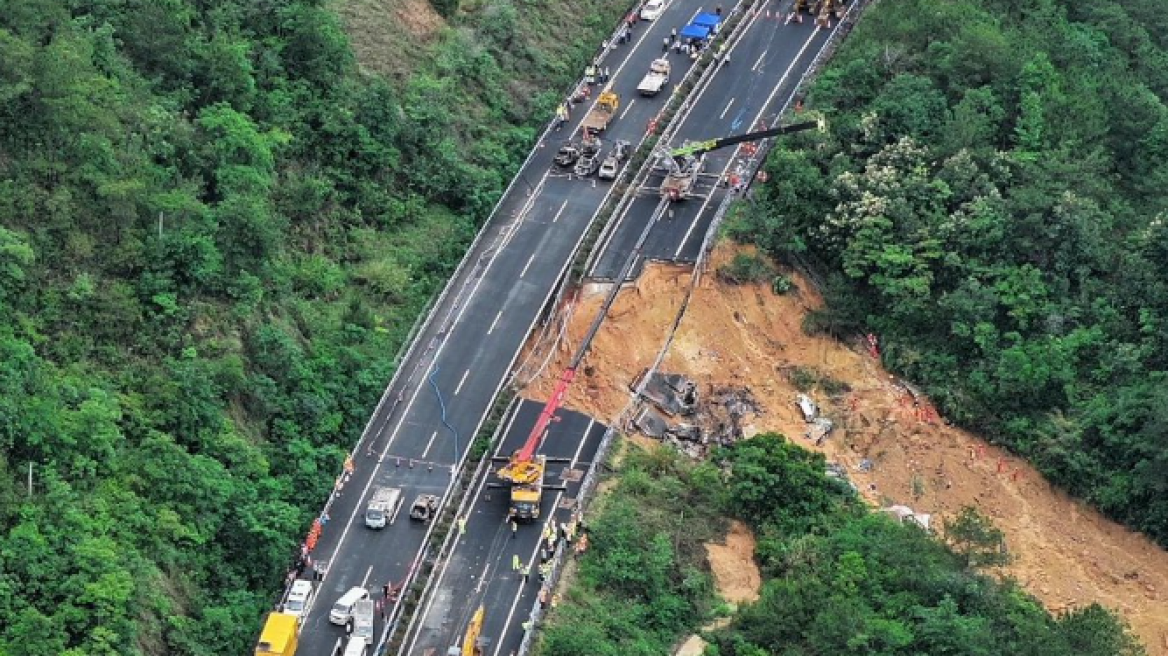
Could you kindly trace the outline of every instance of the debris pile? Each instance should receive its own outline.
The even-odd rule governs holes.
[[[826,417],[819,416],[819,407],[807,394],[799,393],[796,398],[796,402],[808,427],[804,434],[807,439],[814,441],[816,446],[821,446],[834,429],[834,422]]]
[[[895,516],[903,523],[913,522],[920,526],[927,531],[931,530],[931,514],[914,512],[913,509],[903,505],[892,505],[892,506],[881,508],[881,512],[886,512]]]
[[[664,441],[695,458],[702,457],[711,446],[728,445],[748,435],[749,419],[762,414],[761,406],[749,389],[741,386],[724,386],[712,387],[708,394],[700,395],[696,385],[691,379],[679,374],[645,371],[637,379],[645,382],[640,398],[645,402],[632,419],[632,426],[646,436]],[[689,421],[678,421],[674,417],[686,417]]]

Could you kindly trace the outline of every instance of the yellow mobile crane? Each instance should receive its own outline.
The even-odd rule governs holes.
[[[481,633],[485,616],[485,607],[480,605],[473,615],[463,639],[461,646],[453,646],[447,651],[448,656],[482,656],[490,642],[486,639],[481,637]]]

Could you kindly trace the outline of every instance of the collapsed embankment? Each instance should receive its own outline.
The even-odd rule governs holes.
[[[1004,533],[1015,562],[1003,569],[1055,613],[1094,602],[1119,611],[1153,654],[1168,654],[1168,614],[1163,612],[1168,584],[1168,555],[1143,536],[1122,527],[1049,485],[1031,466],[971,434],[948,426],[913,405],[903,390],[868,352],[827,338],[806,336],[801,329],[803,317],[823,302],[806,281],[796,275],[797,291],[778,297],[765,285],[727,285],[709,274],[695,291],[661,369],[693,378],[701,395],[725,389],[748,389],[758,410],[741,418],[745,435],[774,430],[842,465],[866,499],[877,505],[903,504],[941,520],[970,505],[991,518]],[[692,279],[687,268],[651,264],[635,285],[623,291],[596,339],[566,405],[609,421],[615,420],[629,404],[631,386],[657,356]],[[574,298],[564,338],[523,394],[533,398],[545,398],[603,298],[596,294]],[[805,389],[835,423],[837,429],[819,446],[802,437],[807,428],[794,399]],[[733,257],[734,248],[718,247],[711,270]],[[546,353],[535,347],[532,360],[542,362]]]

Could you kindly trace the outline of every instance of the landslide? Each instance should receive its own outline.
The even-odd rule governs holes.
[[[823,300],[805,278],[793,273],[797,291],[778,297],[761,284],[730,285],[706,274],[695,291],[660,370],[692,377],[703,395],[718,387],[748,388],[760,409],[746,418],[745,435],[775,430],[843,465],[866,500],[875,505],[903,504],[933,516],[934,527],[969,505],[989,516],[1003,532],[1014,561],[999,572],[1014,578],[1054,613],[1097,602],[1122,614],[1152,654],[1168,655],[1168,616],[1163,612],[1168,584],[1168,554],[1142,535],[1130,531],[1056,489],[1027,464],[973,434],[945,425],[942,421],[924,422],[896,382],[860,345],[805,335],[800,326],[809,311],[822,307]],[[622,291],[595,341],[566,405],[610,422],[618,420],[630,401],[630,387],[656,358],[690,284],[691,272],[681,267],[651,263],[636,283]],[[544,400],[604,297],[595,291],[568,299],[559,315],[569,317],[564,338],[553,351],[545,369],[522,391],[526,397]],[[795,404],[796,384],[808,390],[838,428],[820,448],[802,437],[806,427]],[[722,245],[713,252],[711,273],[743,249]],[[532,346],[531,353],[548,355],[547,342]],[[867,459],[872,469],[866,473],[858,468]]]

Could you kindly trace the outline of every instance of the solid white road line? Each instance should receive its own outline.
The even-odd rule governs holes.
[[[536,254],[534,251],[529,258],[529,259],[523,268],[521,272],[519,277],[523,278],[531,265],[533,261]]]
[[[449,564],[453,561],[453,556],[463,536],[460,532],[455,536],[448,556],[442,561],[441,570],[435,585],[435,589],[440,588],[448,569]],[[491,476],[487,475],[482,476],[472,498],[479,499],[484,488]],[[423,621],[429,614],[437,595],[431,594],[420,617]],[[515,411],[509,420],[507,425],[501,434],[505,436],[511,429],[519,413]],[[414,648],[420,636],[421,631],[416,631],[406,653],[413,653]],[[504,440],[501,439],[495,449],[493,456],[498,456],[502,450]],[[491,564],[488,559],[487,568]],[[473,507],[473,501],[468,509]],[[485,577],[486,567],[483,576]]]
[[[497,314],[494,320],[491,324],[487,332],[488,335],[492,333],[501,317],[502,313],[501,309]]]
[[[373,568],[374,567],[370,566],[364,576],[361,583],[361,587],[365,587],[371,574]]]
[[[459,324],[482,282],[487,279],[489,272],[510,241],[515,231],[513,230],[504,236],[498,247],[498,253],[491,260],[484,271],[467,294],[456,293],[454,297],[455,307],[461,306],[453,321],[438,345],[432,358],[432,364],[437,363],[441,354],[449,342],[448,338]],[[378,463],[382,462],[401,433],[401,428],[412,407],[427,384],[415,385],[414,390],[398,417],[384,448],[379,455]],[[335,561],[341,553],[348,534],[357,516],[363,509],[359,502],[354,508],[347,520],[336,545],[329,558]],[[616,78],[624,68],[634,57],[648,35],[650,30],[643,30],[640,37],[633,42],[631,47],[626,53],[623,61],[613,73],[612,79]],[[531,197],[536,197],[551,174],[551,170],[545,170]],[[364,499],[376,479],[376,471],[370,476],[360,494],[360,499]],[[484,415],[492,409],[488,406],[483,411]],[[565,200],[560,212],[567,205]],[[327,569],[324,576],[326,579],[329,573]],[[516,174],[523,174],[523,169]],[[404,384],[408,385],[409,377]]]
[[[728,112],[730,108],[734,103],[736,99],[732,97],[729,102],[726,106],[722,112],[719,117],[720,120],[725,118],[726,113]]]
[[[520,577],[520,584],[509,610],[503,629],[504,634],[510,626],[518,604],[522,596],[527,583]],[[569,468],[573,468],[577,462],[584,445],[588,442],[587,438],[596,420],[590,419],[588,424],[583,433],[578,446],[569,464]],[[535,548],[525,564],[529,566],[535,562],[542,544],[542,539],[536,542]],[[564,492],[561,490],[556,494],[548,520],[550,521],[559,505]],[[492,656],[499,656],[504,641],[500,638]]]
[[[750,125],[755,126],[766,112],[773,99],[790,75],[793,69],[799,62],[807,49],[812,43],[821,28],[817,26],[807,39],[770,94]],[[702,204],[674,253],[674,258],[679,257],[681,253],[714,195],[710,193]],[[731,156],[722,169],[718,179],[719,183],[735,160]]]
[[[462,376],[454,392],[454,396],[457,396],[460,392],[471,370],[467,369]]]

